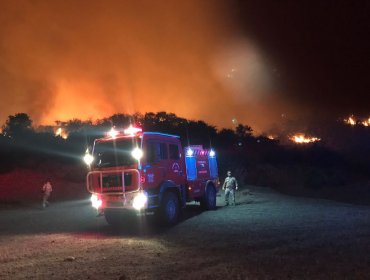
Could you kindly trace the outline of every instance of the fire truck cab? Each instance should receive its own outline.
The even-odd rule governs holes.
[[[89,164],[90,170],[86,178],[87,190],[92,193],[91,201],[94,207],[98,209],[99,213],[104,215],[109,224],[116,225],[124,223],[121,213],[127,211],[143,214],[158,214],[164,224],[173,224],[178,221],[181,209],[185,207],[187,202],[198,200],[203,208],[208,210],[216,208],[216,194],[218,190],[218,176],[216,156],[214,150],[205,150],[201,145],[182,148],[179,136],[155,132],[143,132],[137,128],[131,127],[121,132],[113,130],[106,137],[95,140],[92,153],[85,155],[85,162]]]

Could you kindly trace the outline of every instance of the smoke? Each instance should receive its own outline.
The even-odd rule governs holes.
[[[233,125],[231,121],[236,116],[240,122],[261,128],[282,112],[285,105],[275,104],[273,112],[267,102],[274,99],[270,66],[256,45],[241,37],[232,10],[226,1],[93,1],[81,0],[77,1],[17,0],[19,1],[0,1],[0,93],[2,100],[0,104],[0,119],[3,123],[8,115],[20,112],[28,113],[36,124],[51,124],[57,120],[102,118],[117,113],[128,113],[156,111],[173,112],[182,117],[201,119],[221,127]]]

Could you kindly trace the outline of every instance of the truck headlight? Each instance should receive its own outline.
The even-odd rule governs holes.
[[[140,210],[144,208],[146,206],[148,198],[147,198],[146,194],[141,192],[142,193],[137,194],[133,200],[133,206],[136,210]]]
[[[131,154],[136,160],[140,160],[143,155],[143,151],[139,148],[137,147],[133,149],[131,153]]]
[[[91,197],[91,200],[90,198],[93,207],[97,209],[99,209],[102,205],[102,200],[95,194],[94,193]]]
[[[83,158],[85,163],[88,165],[89,165],[93,162],[94,158],[91,154],[87,153],[86,153]]]

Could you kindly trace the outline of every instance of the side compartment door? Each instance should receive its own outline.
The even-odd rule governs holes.
[[[169,177],[168,175],[169,180],[173,181],[176,185],[180,185],[185,186],[186,178],[186,173],[184,161],[184,156],[182,153],[181,147],[179,141],[178,143],[174,142],[170,142],[169,144],[168,142],[169,158]]]

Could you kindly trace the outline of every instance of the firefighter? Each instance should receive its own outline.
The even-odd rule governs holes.
[[[236,205],[235,200],[235,192],[238,188],[238,184],[236,178],[231,176],[231,171],[227,171],[227,176],[225,179],[222,189],[225,190],[225,206],[228,206],[229,204],[229,196],[231,195],[232,202],[234,206]]]
[[[49,180],[47,180],[43,186],[42,188],[43,196],[43,202],[42,207],[45,208],[49,205],[49,201],[48,200],[52,191],[52,186]]]

